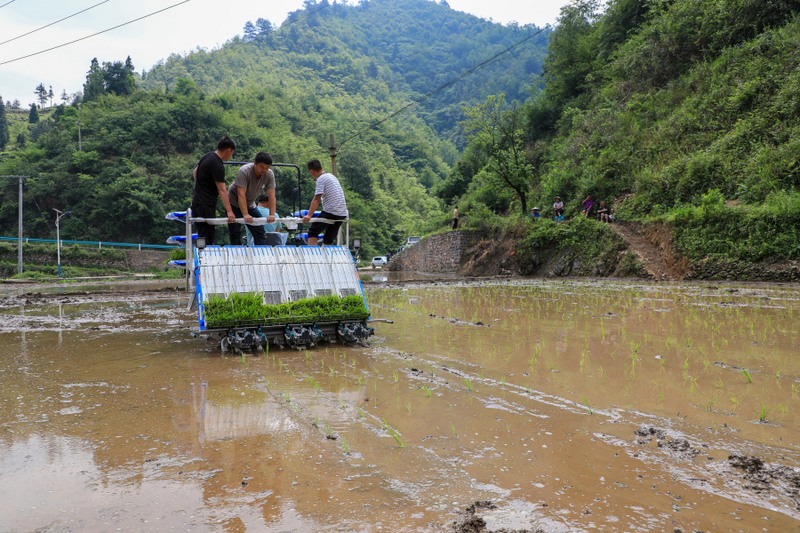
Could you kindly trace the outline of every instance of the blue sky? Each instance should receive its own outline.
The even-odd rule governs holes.
[[[25,108],[35,101],[34,89],[40,82],[51,88],[58,97],[64,91],[71,94],[81,90],[92,58],[97,57],[100,62],[124,60],[129,54],[138,72],[149,68],[172,53],[185,53],[198,48],[213,49],[241,32],[245,21],[265,18],[278,25],[284,21],[288,13],[302,8],[304,0],[227,0],[96,0],[0,0],[0,27],[0,41],[13,40],[0,45],[0,94],[5,102],[18,99]],[[562,6],[568,4],[568,0],[521,1],[517,0],[447,0],[451,8],[500,23],[535,24],[539,26],[554,24]],[[165,8],[163,12],[114,30],[62,47],[64,43],[74,41]],[[13,38],[88,8],[85,12],[21,38]],[[56,50],[21,59],[17,59],[52,47]]]

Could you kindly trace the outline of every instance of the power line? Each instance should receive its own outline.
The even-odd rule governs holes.
[[[106,29],[65,43],[29,54],[12,59],[0,62],[0,66],[15,62],[20,60],[25,59],[76,43],[96,36],[142,20],[186,3],[191,0],[184,0],[169,6],[140,17],[128,21]]]
[[[0,46],[29,35],[54,25],[58,23],[90,10],[98,6],[108,2],[110,0],[103,0],[101,2],[65,17],[48,24],[40,27],[7,40],[2,42],[0,42]]]
[[[14,2],[16,0],[11,0],[9,1],[4,4],[0,5],[0,8],[2,8]]]
[[[339,143],[339,148],[347,142],[369,131],[404,112],[420,104],[472,74],[496,61],[502,56],[510,52],[521,45],[539,35],[547,29],[547,27],[544,27],[529,35],[488,59],[469,69],[458,76],[448,81],[427,93],[421,98],[406,105],[382,119],[374,122],[369,126],[345,139]]]

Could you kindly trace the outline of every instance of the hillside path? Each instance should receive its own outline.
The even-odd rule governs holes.
[[[623,222],[616,222],[609,225],[611,229],[623,238],[631,251],[635,253],[642,262],[646,271],[653,279],[663,281],[671,281],[683,279],[683,275],[674,268],[669,265],[662,250],[658,247],[654,245],[634,227]]]

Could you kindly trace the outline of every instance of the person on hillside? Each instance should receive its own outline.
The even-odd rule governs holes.
[[[226,188],[224,162],[232,157],[236,147],[235,142],[227,135],[219,140],[216,150],[205,154],[200,160],[194,170],[193,175],[195,181],[191,205],[192,216],[206,218],[216,218],[217,197],[221,200],[226,212],[228,224],[234,222],[236,217],[231,207]],[[198,238],[204,238],[206,245],[213,245],[216,240],[216,230],[214,225],[198,221],[197,226]]]
[[[534,221],[539,219],[540,217],[541,219],[541,214],[538,207],[534,207],[531,211],[531,217]]]
[[[556,196],[554,199],[553,207],[554,215],[554,219],[557,221],[564,221],[564,204],[560,197]]]
[[[282,223],[278,220],[279,215],[274,216],[274,222],[268,222],[262,226],[265,232],[266,245],[285,245],[288,235],[285,233],[279,233],[282,227]],[[270,195],[263,193],[256,198],[256,209],[259,214],[258,216],[269,220],[271,212],[269,208],[270,202]],[[250,230],[250,226],[245,225],[246,237],[248,246],[253,246],[254,242],[254,238]]]
[[[338,179],[331,173],[325,173],[319,159],[313,159],[308,162],[307,166],[309,173],[316,183],[315,193],[308,210],[308,214],[303,217],[303,222],[308,223],[317,208],[322,204],[322,210],[318,218],[327,220],[328,222],[314,221],[308,231],[308,244],[316,247],[318,240],[317,236],[324,231],[323,242],[327,246],[333,244],[343,220],[347,218],[348,214],[344,193]]]
[[[597,212],[597,216],[598,220],[605,223],[609,223],[609,209],[605,201],[600,200]]]
[[[459,222],[459,213],[458,208],[459,207],[455,206],[453,212],[452,229],[454,230],[458,228]]]
[[[588,196],[581,202],[581,206],[582,214],[587,217],[591,216],[591,213],[594,205],[594,201],[590,195],[586,195]]]
[[[244,218],[247,228],[252,235],[255,245],[266,245],[265,230],[263,226],[251,225],[253,218],[262,216],[256,208],[256,199],[263,190],[269,198],[267,206],[269,210],[268,222],[275,222],[276,200],[275,194],[276,184],[274,173],[270,168],[272,161],[271,156],[265,152],[258,152],[254,158],[254,162],[243,165],[239,170],[234,181],[228,189],[228,196],[231,208],[237,218]],[[229,233],[231,245],[242,245],[242,224],[229,224]]]

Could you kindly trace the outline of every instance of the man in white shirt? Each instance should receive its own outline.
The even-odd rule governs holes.
[[[306,164],[310,174],[316,183],[315,193],[310,205],[307,215],[302,218],[304,223],[309,222],[316,209],[322,204],[322,211],[318,218],[333,221],[329,223],[321,222],[313,222],[308,232],[308,245],[317,246],[319,232],[324,232],[323,243],[329,245],[334,243],[343,220],[347,218],[348,214],[344,193],[338,180],[333,174],[324,172],[321,163],[318,159],[313,159]]]

